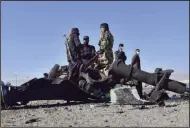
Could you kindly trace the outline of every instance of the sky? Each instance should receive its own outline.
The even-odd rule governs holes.
[[[90,38],[90,44],[94,45],[98,51],[98,43],[100,32],[100,23],[109,23],[110,30],[114,37],[114,44],[113,51],[118,50],[118,43],[124,43],[125,49],[124,49],[127,56],[127,64],[131,63],[131,60],[136,48],[142,50],[140,54],[142,70],[150,72],[154,72],[155,68],[174,69],[175,74],[181,74],[185,76],[189,75],[189,5],[188,1],[184,2],[168,2],[164,1],[160,2],[149,2],[151,1],[133,2],[129,1],[123,2],[110,2],[101,2],[96,1],[90,2],[84,1],[78,2],[74,1],[70,2],[56,2],[50,1],[39,2],[35,1],[31,2],[12,2],[7,2],[3,1],[1,4],[1,79],[5,81],[15,81],[15,74],[18,74],[18,79],[30,79],[34,77],[41,77],[44,72],[48,72],[52,68],[54,64],[58,64],[63,65],[67,64],[65,43],[62,35],[70,33],[72,27],[77,27],[80,31],[80,38],[82,43],[83,36],[88,35]]]

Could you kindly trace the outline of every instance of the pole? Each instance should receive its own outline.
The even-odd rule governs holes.
[[[18,74],[17,73],[13,73],[15,74],[16,82],[16,87],[17,85],[17,80]]]
[[[16,76],[16,87],[17,85],[17,74]]]

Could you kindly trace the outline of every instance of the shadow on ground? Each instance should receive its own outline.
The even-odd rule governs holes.
[[[13,110],[26,109],[34,109],[45,108],[60,107],[66,106],[70,106],[73,105],[71,106],[84,104],[99,103],[104,103],[106,102],[95,101],[91,101],[89,102],[77,102],[63,103],[48,104],[36,105],[28,105],[24,106],[24,105],[12,107],[13,108],[9,108],[9,110]]]

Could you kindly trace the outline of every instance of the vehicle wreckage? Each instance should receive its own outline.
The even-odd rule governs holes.
[[[114,61],[110,69],[108,77],[106,76],[98,70],[93,69],[89,68],[83,68],[87,66],[80,63],[76,63],[75,67],[72,71],[71,76],[68,76],[67,66],[63,66],[59,71],[59,65],[55,65],[51,70],[49,74],[48,78],[41,78],[39,79],[35,78],[25,83],[20,86],[10,86],[6,85],[1,81],[1,107],[5,109],[9,108],[13,106],[18,102],[22,104],[26,104],[30,101],[43,100],[55,100],[78,101],[86,101],[84,102],[94,101],[107,102],[111,99],[105,95],[110,94],[110,90],[116,86],[114,85],[120,84],[121,79],[125,77],[126,83],[132,79],[134,79],[156,87],[149,94],[146,99],[149,103],[155,104],[167,99],[164,95],[164,90],[168,90],[176,93],[183,94],[189,92],[189,90],[186,86],[186,84],[174,80],[168,79],[173,71],[174,70],[166,70],[162,71],[162,69],[157,68],[154,73],[150,73],[134,68],[130,65],[127,65],[122,62]],[[62,78],[59,76],[64,73],[66,75]],[[133,104],[132,100],[130,104]]]
[[[189,88],[186,87],[186,84],[170,79],[169,78],[173,70],[162,70],[161,68],[157,68],[154,73],[149,73],[135,68],[130,65],[127,65],[123,62],[119,60],[114,60],[109,70],[108,77],[98,69],[90,68],[90,67],[95,61],[99,55],[98,52],[86,65],[81,62],[73,62],[73,68],[71,69],[67,66],[60,66],[56,64],[50,71],[48,75],[44,78],[36,78],[32,79],[25,83],[19,86],[5,85],[1,80],[1,108],[6,109],[10,108],[16,105],[26,105],[29,101],[46,100],[56,100],[75,101],[92,102],[90,101],[106,102],[110,102],[110,94],[111,90],[115,88],[117,84],[129,85],[132,86],[130,83],[133,79],[156,87],[144,97],[144,100],[138,100],[132,99],[130,94],[130,90],[127,90],[124,98],[118,103],[125,104],[158,104],[162,103],[169,98],[165,92],[165,90],[171,91],[180,94],[189,94]],[[70,51],[68,45],[68,41],[66,38],[66,47],[70,56]],[[20,102],[20,104],[17,103]]]

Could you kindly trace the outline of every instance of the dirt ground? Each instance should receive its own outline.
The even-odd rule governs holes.
[[[148,106],[117,105],[107,104],[98,103],[98,104],[93,103],[87,104],[76,104],[68,105],[63,101],[34,101],[29,103],[28,107],[22,108],[24,107],[16,108],[13,110],[5,110],[1,111],[1,127],[16,127],[20,126],[21,127],[33,126],[56,127],[114,127],[189,127],[189,101],[175,102],[166,102],[166,107],[161,108],[156,105]]]

